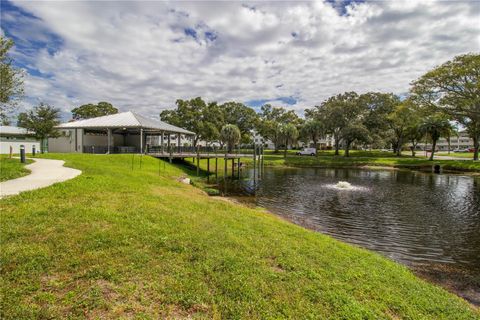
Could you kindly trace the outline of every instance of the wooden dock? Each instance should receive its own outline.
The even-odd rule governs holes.
[[[168,159],[171,163],[173,159],[185,159],[192,158],[193,165],[196,165],[197,176],[199,176],[200,170],[200,159],[207,159],[207,180],[210,180],[210,160],[215,158],[214,171],[216,180],[218,180],[218,159],[224,159],[224,177],[227,177],[229,164],[228,163],[231,159],[231,175],[233,179],[236,175],[239,179],[242,165],[240,161],[241,158],[249,158],[253,159],[253,164],[254,170],[260,170],[263,166],[263,148],[255,148],[252,153],[230,153],[208,152],[194,152],[188,151],[178,152],[165,152],[154,150],[156,151],[146,152],[147,155],[160,159]]]
[[[196,158],[198,157],[202,159],[215,158],[229,159],[248,158],[253,158],[255,154],[244,154],[230,153],[232,154],[226,153],[196,153],[174,152],[170,153],[166,152],[148,152],[147,154],[153,157],[160,158],[177,158],[175,159],[182,158]]]

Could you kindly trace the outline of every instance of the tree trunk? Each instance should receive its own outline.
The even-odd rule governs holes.
[[[287,154],[288,143],[288,139],[287,138],[285,142],[284,153],[284,158],[286,158]]]
[[[338,138],[336,137],[334,137],[335,141],[334,143],[335,151],[335,155],[339,155],[340,142]]]
[[[397,156],[401,156],[401,151],[402,147],[401,147],[403,142],[402,139],[403,141],[402,137],[399,137],[398,141],[397,142],[396,154]]]
[[[345,147],[345,152],[344,156],[347,157],[349,157],[350,144],[351,144],[350,142],[346,142]]]
[[[429,160],[432,161],[433,161],[434,157],[435,149],[436,147],[437,139],[433,139],[432,142],[432,147],[431,154]]]
[[[412,143],[411,149],[412,155],[412,157],[415,157],[416,156],[416,152],[415,151],[417,143],[416,145],[415,142],[416,141],[411,141]]]
[[[479,137],[477,136],[473,138],[474,146],[474,155],[473,160],[479,160],[479,150],[480,144]]]
[[[45,150],[44,149],[44,142],[45,138],[40,138],[40,148],[41,154],[44,154]]]

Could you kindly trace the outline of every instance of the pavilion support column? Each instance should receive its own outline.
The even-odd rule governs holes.
[[[171,152],[170,143],[171,137],[170,133],[168,133],[167,140],[167,149],[170,154]]]
[[[140,132],[140,154],[144,153],[143,152],[143,130],[141,127]]]
[[[181,135],[179,132],[177,135],[177,147],[178,153],[181,153]]]
[[[164,152],[164,131],[162,131],[161,134],[161,151],[163,155]]]
[[[110,154],[111,153],[112,141],[112,129],[108,128],[107,131],[107,154]]]

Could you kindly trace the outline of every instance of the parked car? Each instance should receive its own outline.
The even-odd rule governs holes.
[[[465,149],[456,149],[452,152],[458,153],[469,152],[474,152],[474,148],[467,148]]]
[[[295,154],[300,155],[308,155],[315,156],[316,154],[316,149],[314,148],[303,148],[303,149]]]

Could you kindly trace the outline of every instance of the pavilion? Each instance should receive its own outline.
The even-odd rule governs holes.
[[[48,144],[50,152],[107,153],[131,153],[135,152],[144,153],[148,151],[148,148],[156,148],[156,152],[171,152],[174,144],[178,151],[184,145],[191,145],[194,137],[196,133],[169,124],[162,121],[150,119],[130,111],[126,112],[70,122],[61,124],[56,127],[60,132],[61,136],[57,138],[50,138]],[[173,144],[172,139],[177,141]]]

